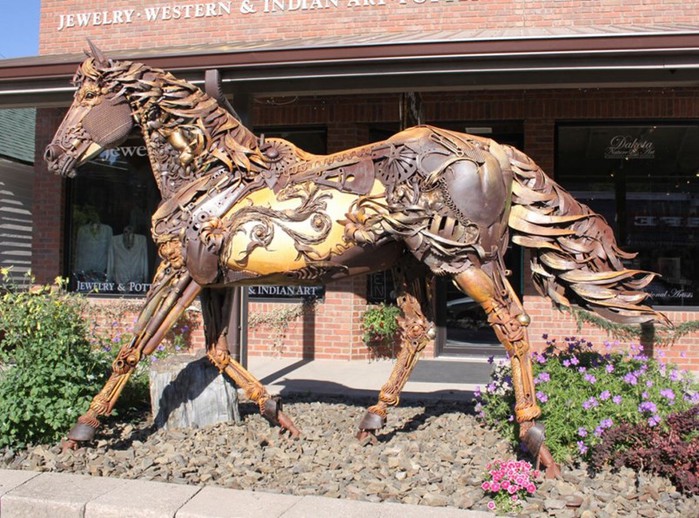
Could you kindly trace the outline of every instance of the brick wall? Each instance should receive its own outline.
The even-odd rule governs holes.
[[[62,233],[64,228],[65,196],[65,180],[49,172],[43,157],[45,147],[51,140],[65,113],[63,109],[37,109],[37,117],[35,146],[36,150],[33,195],[33,202],[32,271],[38,283],[52,283],[56,276],[63,274],[63,258],[64,242]]]
[[[523,33],[544,34],[543,29],[573,33],[576,28],[591,26],[640,26],[696,23],[699,8],[696,3],[683,0],[611,0],[591,3],[584,0],[548,1],[513,0],[232,0],[221,2],[130,0],[97,0],[87,3],[80,0],[53,0],[42,3],[40,26],[40,54],[79,52],[85,47],[85,38],[89,37],[105,50],[151,48],[161,44],[169,47],[174,42],[185,44],[214,44],[344,35],[442,31],[476,31],[481,35],[499,36],[505,30],[522,29]],[[148,13],[159,7],[157,22],[148,21]],[[246,6],[254,9],[255,13],[241,14]],[[71,22],[78,26],[59,29]],[[179,20],[173,8],[180,7]],[[81,19],[88,22],[86,26],[79,27]]]

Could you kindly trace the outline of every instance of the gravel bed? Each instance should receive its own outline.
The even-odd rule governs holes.
[[[242,404],[243,424],[226,423],[194,430],[154,430],[149,423],[107,425],[101,430],[95,444],[77,451],[62,453],[58,446],[38,446],[26,451],[0,451],[0,468],[63,472],[198,485],[207,485],[301,495],[314,495],[379,502],[384,501],[479,510],[485,510],[488,501],[480,487],[486,463],[498,458],[511,458],[515,455],[510,446],[495,433],[481,427],[461,402],[409,401],[390,411],[387,427],[379,433],[377,444],[361,444],[355,439],[356,427],[366,408],[375,401],[325,396],[311,398],[293,394],[285,400],[285,411],[302,431],[302,439],[294,440],[272,428],[256,411],[253,404]],[[595,517],[631,516],[635,517],[698,516],[699,497],[684,497],[665,479],[624,469],[618,472],[605,471],[590,478],[584,467],[564,467],[562,480],[544,480],[535,494],[528,498],[523,514],[528,516]],[[576,501],[580,507],[568,507]]]

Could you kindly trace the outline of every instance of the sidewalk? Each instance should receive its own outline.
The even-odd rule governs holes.
[[[149,481],[94,477],[62,473],[41,473],[26,471],[0,470],[0,517],[5,518],[198,518],[365,518],[369,516],[380,518],[474,518],[495,516],[484,512],[393,503],[381,503],[310,496],[298,496],[210,487],[190,486]],[[247,368],[273,393],[287,394],[294,393],[338,394],[352,397],[377,396],[381,386],[387,381],[395,362],[391,360],[363,361],[298,360],[250,357]],[[470,401],[477,386],[484,386],[492,366],[481,360],[439,360],[421,360],[402,394],[403,399],[442,399]]]
[[[81,475],[5,470],[0,470],[0,515],[4,518],[282,518],[365,518],[369,516],[379,518],[475,518],[495,516],[491,513],[393,503],[378,503],[311,496],[297,496],[209,487],[189,486],[147,481],[92,477]]]
[[[262,382],[273,393],[303,393],[336,394],[352,396],[377,396],[382,386],[388,380],[396,360],[351,361],[335,360],[306,360],[278,358],[249,357],[247,369]],[[401,396],[404,399],[427,399],[472,400],[475,389],[486,386],[492,366],[483,359],[440,359],[420,359]]]

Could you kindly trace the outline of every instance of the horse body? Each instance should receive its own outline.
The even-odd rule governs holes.
[[[78,70],[75,101],[45,154],[51,170],[66,175],[104,148],[115,146],[137,125],[141,130],[163,201],[153,217],[152,233],[162,259],[136,326],[137,336],[118,353],[110,379],[68,436],[75,443],[93,438],[99,416],[109,413],[138,360],[153,351],[180,313],[201,293],[208,355],[214,364],[240,386],[270,420],[298,435],[298,430],[256,378],[231,358],[225,343],[232,300],[230,286],[269,283],[301,284],[322,282],[393,267],[401,311],[401,349],[392,374],[359,426],[362,437],[382,428],[389,406],[394,405],[422,350],[434,336],[431,300],[433,276],[450,276],[458,287],[482,306],[494,331],[511,356],[516,400],[515,415],[521,426],[521,437],[553,476],[558,471],[544,443],[540,426],[533,422],[541,413],[535,400],[527,334],[528,316],[507,280],[503,260],[511,228],[515,242],[534,249],[533,272],[536,288],[560,305],[571,305],[571,300],[609,317],[626,321],[666,320],[664,316],[639,303],[646,295],[639,290],[652,279],[652,274],[626,269],[609,227],[599,216],[574,200],[520,151],[487,139],[426,126],[410,128],[386,140],[326,156],[311,155],[282,139],[258,139],[212,98],[190,84],[142,64],[108,60],[95,48]]]

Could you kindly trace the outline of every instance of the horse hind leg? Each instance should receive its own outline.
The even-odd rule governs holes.
[[[489,322],[499,340],[506,348],[511,360],[512,372],[512,381],[515,393],[515,417],[520,426],[520,438],[528,448],[534,458],[546,467],[546,477],[553,478],[560,476],[560,471],[544,442],[543,426],[535,423],[535,419],[541,415],[541,410],[535,400],[535,391],[529,349],[529,342],[527,330],[529,319],[514,291],[497,264],[491,263],[485,266],[492,270],[490,276],[482,268],[472,267],[454,277],[456,284],[469,296],[479,303],[486,313]]]
[[[397,303],[403,314],[399,319],[401,346],[396,362],[387,382],[382,387],[377,404],[370,407],[365,414],[360,423],[357,438],[361,440],[369,438],[375,439],[374,433],[385,425],[388,407],[398,405],[401,391],[404,387],[418,360],[421,352],[434,336],[434,329],[433,325],[424,314],[423,307],[430,295],[430,285],[425,280],[425,276],[416,270],[406,269],[402,265],[394,268],[394,278],[398,292]]]
[[[238,387],[242,388],[247,398],[258,404],[261,415],[274,425],[279,426],[282,430],[288,430],[291,436],[295,438],[300,437],[300,432],[293,422],[282,410],[281,399],[277,396],[271,396],[260,381],[231,356],[228,345],[228,337],[230,318],[234,306],[233,301],[235,290],[230,288],[222,290],[204,289],[201,296],[205,327],[207,355],[209,359],[219,370],[223,374],[227,375],[234,383]]]

